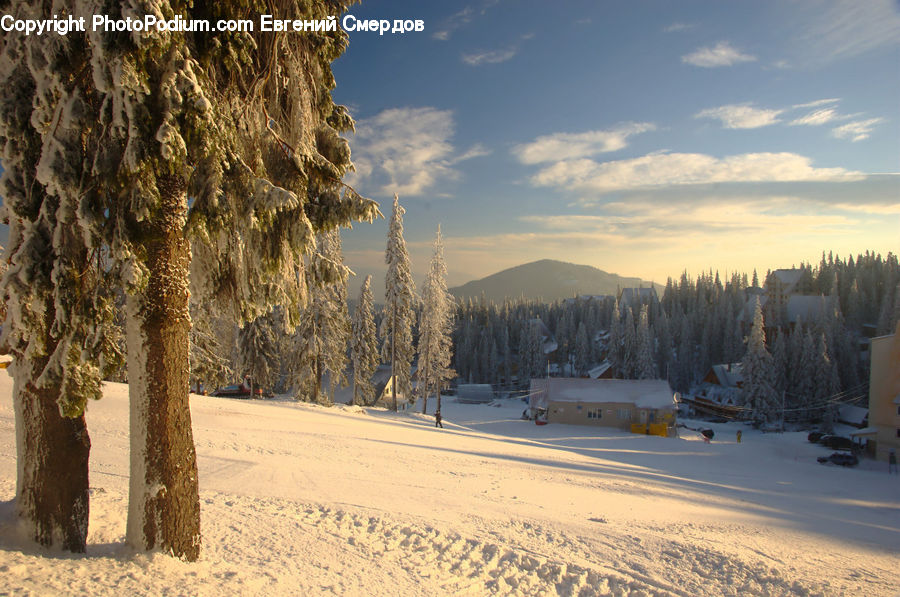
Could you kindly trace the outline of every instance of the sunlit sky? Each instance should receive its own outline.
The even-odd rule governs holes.
[[[762,270],[818,260],[824,249],[843,256],[868,250],[897,253],[900,248],[900,3],[896,0],[706,2],[485,0],[468,2],[370,1],[350,9],[357,18],[424,19],[425,31],[400,34],[351,33],[349,50],[335,62],[335,100],[352,108],[358,131],[350,137],[357,171],[348,180],[360,192],[379,201],[387,218],[394,191],[406,209],[405,234],[417,279],[427,270],[435,228],[441,224],[451,286],[541,258],[565,260],[662,283],[682,272]],[[387,220],[358,226],[343,235],[346,262],[359,274],[350,289],[357,288],[364,274],[374,273],[376,294],[381,289]]]

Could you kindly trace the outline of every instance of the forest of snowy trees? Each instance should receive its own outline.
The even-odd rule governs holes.
[[[764,350],[768,357],[751,361],[744,379],[749,395],[758,390],[753,374],[763,366],[770,387],[765,401],[745,405],[750,419],[773,420],[772,409],[784,409],[789,420],[819,420],[829,414],[829,404],[864,395],[868,374],[864,351],[865,337],[894,331],[900,307],[898,256],[867,253],[845,259],[823,254],[819,265],[800,264],[795,292],[820,299],[823,306],[810,321],[786,322],[782,312],[772,311],[761,334],[752,335],[755,300],[765,297],[764,283],[756,275],[734,274],[726,281],[712,271],[693,278],[684,273],[678,281],[669,279],[661,298],[654,292],[628,293],[633,299],[620,302],[617,297],[581,297],[549,304],[523,300],[494,304],[471,300],[459,305],[454,339],[455,367],[462,379],[476,383],[491,383],[502,389],[522,389],[530,376],[545,375],[550,364],[554,372],[576,376],[585,375],[590,367],[608,361],[614,377],[627,379],[666,378],[674,390],[689,393],[713,365],[747,363],[748,349]],[[541,319],[554,335],[558,349],[547,355],[538,354],[530,320]]]

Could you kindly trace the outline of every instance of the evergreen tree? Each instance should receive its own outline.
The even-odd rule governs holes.
[[[452,330],[453,300],[446,287],[446,267],[443,256],[443,247],[440,227],[438,227],[433,247],[433,253],[429,272],[422,294],[423,305],[418,347],[419,379],[423,401],[422,408],[423,414],[427,412],[427,398],[433,390],[437,400],[437,411],[441,409],[441,387],[456,373],[450,368],[452,345],[450,335]],[[489,358],[496,354],[496,347],[490,337]],[[489,369],[493,375],[496,369],[496,363],[492,362]]]
[[[649,322],[648,305],[642,305],[640,313],[640,317],[637,332],[636,344],[635,377],[638,379],[655,379],[658,377],[653,352],[651,333],[649,327]]]
[[[620,368],[623,379],[634,379],[636,370],[637,348],[637,338],[633,310],[630,306],[627,306],[623,330],[623,339],[622,362]]]
[[[277,311],[259,317],[243,326],[238,334],[237,343],[237,369],[242,376],[249,376],[251,384],[251,390],[272,386],[280,369],[279,359],[282,352],[283,318]]]
[[[373,313],[373,296],[371,290],[371,276],[367,276],[362,285],[352,324],[351,343],[351,359],[353,366],[354,386],[353,405],[368,405],[374,402],[374,395],[375,389],[372,383],[372,377],[378,365],[378,350],[376,332]]]
[[[586,327],[582,321],[577,328],[574,345],[575,349],[575,372],[577,376],[585,375],[590,365],[590,347]]]
[[[611,316],[608,355],[608,360],[612,369],[613,377],[618,378],[624,377],[623,372],[623,343],[624,339],[622,333],[619,305],[618,299],[616,299],[612,310]]]
[[[84,230],[80,202],[95,200],[99,195],[91,177],[80,170],[87,149],[98,142],[101,132],[92,113],[95,97],[84,94],[87,83],[78,76],[90,58],[84,35],[59,36],[51,41],[36,36],[8,35],[4,40],[0,62],[0,142],[4,170],[0,186],[10,238],[2,259],[5,271],[0,284],[4,316],[0,343],[14,358],[9,372],[14,377],[13,397],[17,442],[17,475],[15,511],[31,538],[40,544],[78,552],[85,552],[89,515],[88,465],[90,441],[84,415],[87,402],[100,397],[100,378],[113,374],[121,361],[110,280],[91,247],[92,236]],[[44,2],[16,3],[17,18],[46,18]]]
[[[197,392],[201,392],[201,384],[207,388],[215,388],[222,385],[234,376],[228,353],[211,321],[212,317],[208,303],[204,304],[195,304],[191,306],[190,355],[190,367],[192,384],[196,387]]]
[[[110,257],[103,273],[125,287],[129,381],[132,461],[126,541],[140,549],[158,548],[187,560],[196,560],[200,551],[198,479],[188,403],[189,363],[188,271],[197,297],[215,297],[230,305],[237,320],[250,321],[279,303],[284,305],[291,324],[304,298],[293,274],[300,257],[311,249],[313,233],[377,216],[377,207],[340,183],[350,165],[348,144],[338,134],[353,127],[346,110],[333,104],[329,92],[334,83],[329,64],[346,47],[346,35],[340,31],[293,36],[247,33],[220,37],[210,44],[208,33],[183,32],[137,36],[98,30],[67,37],[85,45],[84,53],[62,57],[51,43],[49,60],[35,60],[42,83],[58,75],[67,94],[45,94],[55,105],[47,114],[63,114],[65,121],[42,132],[47,147],[56,146],[60,132],[80,131],[94,137],[74,146],[83,155],[38,165],[37,170],[63,172],[89,183],[91,192],[81,195],[69,214],[76,214],[83,240]],[[181,14],[186,20],[226,18],[236,11],[252,20],[260,8],[242,3],[196,5],[164,0],[154,6],[158,14]],[[344,10],[344,2],[283,2],[279,16],[286,19],[320,18]],[[143,7],[135,4],[101,6],[90,2],[83,9],[120,20],[143,18]],[[34,12],[41,15],[44,3],[34,3]]]
[[[819,373],[817,369],[819,358],[816,349],[816,342],[810,328],[801,334],[802,340],[800,358],[792,391],[795,397],[794,406],[801,419],[808,420],[812,419],[817,389],[816,379]]]
[[[345,385],[346,351],[350,330],[346,306],[346,286],[347,270],[343,263],[339,232],[335,230],[318,234],[317,249],[303,270],[309,295],[306,307],[301,313],[296,331],[293,355],[291,362],[290,382],[295,388],[297,398],[325,405],[331,405],[334,387],[341,382]],[[331,380],[331,393],[326,393],[323,387],[323,378],[327,373]]]
[[[413,345],[412,330],[414,314],[413,310],[416,299],[414,282],[411,276],[409,258],[403,234],[403,223],[402,218],[405,211],[400,205],[398,197],[395,193],[385,258],[388,267],[385,280],[386,292],[385,296],[384,317],[381,324],[382,350],[382,360],[391,363],[393,381],[392,408],[397,411],[397,393],[402,394],[408,401],[411,396],[411,367],[413,355]]]
[[[754,418],[759,421],[771,424],[779,418],[780,402],[774,387],[772,358],[765,345],[765,335],[762,311],[758,301],[756,301],[754,312],[753,324],[742,366],[743,388],[745,402],[752,410]]]

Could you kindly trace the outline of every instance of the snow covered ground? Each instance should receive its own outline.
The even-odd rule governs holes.
[[[897,595],[900,591],[900,477],[887,475],[886,465],[867,462],[855,470],[817,464],[815,457],[831,452],[807,443],[803,434],[765,435],[734,424],[712,425],[717,435],[710,445],[684,429],[680,439],[666,439],[584,427],[534,424],[519,420],[524,404],[513,401],[500,406],[444,404],[444,430],[434,428],[431,416],[346,407],[324,408],[285,401],[244,401],[194,396],[191,401],[200,470],[204,551],[200,563],[187,564],[159,554],[134,553],[124,543],[128,474],[127,387],[107,383],[103,400],[89,405],[88,422],[92,440],[91,523],[87,555],[77,556],[38,549],[21,538],[11,515],[15,484],[15,441],[10,378],[0,371],[0,594],[413,595],[459,594],[668,595]],[[743,443],[734,442],[738,428],[743,429]]]

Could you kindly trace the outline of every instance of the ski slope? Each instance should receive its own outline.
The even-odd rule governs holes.
[[[10,380],[3,370],[0,385],[0,594],[73,595],[235,595],[441,595],[445,594],[586,595],[897,595],[900,589],[900,477],[887,475],[885,464],[867,462],[855,469],[819,465],[814,458],[831,452],[805,442],[805,434],[762,434],[735,424],[712,425],[717,437],[707,445],[692,431],[670,440],[603,429],[552,424],[542,427],[520,420],[523,404],[512,400],[497,406],[443,403],[444,429],[434,429],[432,416],[350,407],[325,408],[286,401],[243,401],[193,395],[192,410],[201,479],[203,554],[199,563],[187,564],[159,554],[136,553],[124,544],[128,483],[127,386],[105,383],[104,400],[89,404],[92,503],[88,553],[83,555],[49,552],[25,541],[12,516],[15,481],[15,437]],[[735,430],[743,429],[743,443],[735,443]]]

